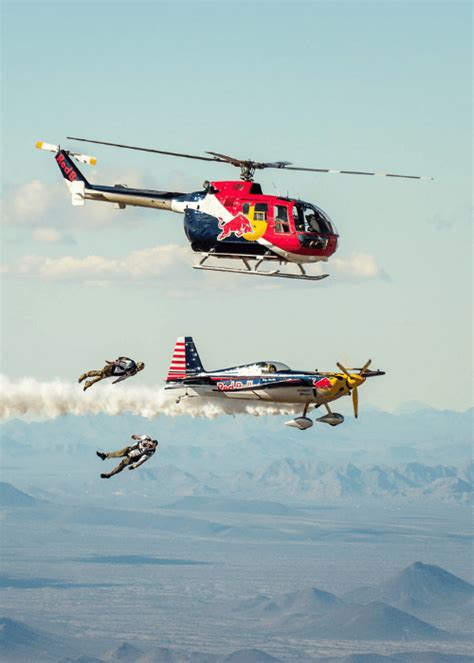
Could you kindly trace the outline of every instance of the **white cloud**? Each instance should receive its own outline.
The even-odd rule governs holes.
[[[332,273],[340,280],[341,276],[345,280],[367,280],[374,279],[389,280],[387,273],[379,266],[376,259],[372,254],[363,252],[354,252],[347,258],[339,258],[337,257],[330,259],[328,271]]]
[[[49,227],[43,227],[35,229],[32,233],[32,237],[34,241],[43,244],[75,244],[76,242],[71,234],[64,233],[59,231],[53,228]]]
[[[19,227],[27,228],[46,227],[51,228],[55,227],[66,230],[77,229],[85,229],[89,230],[101,227],[119,220],[123,223],[128,221],[136,224],[136,214],[131,214],[130,210],[124,211],[116,209],[114,205],[86,200],[85,207],[72,207],[70,194],[59,171],[54,182],[47,184],[36,179],[25,183],[6,192],[5,199],[3,205],[2,223]],[[131,171],[124,175],[118,175],[113,181],[126,183],[130,186],[140,186],[139,176]],[[110,182],[107,177],[106,183]]]
[[[173,276],[175,286],[177,273],[190,270],[193,262],[191,249],[176,245],[164,245],[135,251],[122,258],[111,258],[95,255],[77,257],[69,255],[57,258],[53,258],[35,255],[27,255],[20,258],[15,262],[5,266],[1,270],[4,275],[20,278],[32,278],[48,281],[77,281],[97,285],[106,286],[113,282],[123,280],[146,281],[165,276]],[[380,269],[373,255],[366,253],[355,253],[346,258],[333,258],[326,267],[319,264],[306,267],[307,274],[318,274],[327,272],[334,277],[327,281],[335,284],[339,281],[358,281],[380,279],[388,279],[386,273]],[[247,287],[248,279],[243,277],[236,277],[220,274],[207,275],[200,285],[207,289],[232,290],[242,286]],[[257,288],[272,289],[283,285],[278,279],[270,282],[256,282]],[[54,242],[56,238],[55,231],[50,229],[43,229],[43,241]],[[189,296],[189,289],[183,290],[178,287],[173,291],[173,296],[177,298]]]
[[[187,265],[189,261],[188,248],[175,245],[165,245],[147,249],[134,251],[122,259],[107,258],[102,256],[88,256],[81,258],[66,256],[58,258],[50,258],[33,255],[22,257],[14,263],[6,266],[2,270],[5,275],[28,278],[27,277],[49,281],[56,281],[73,280],[106,284],[111,281],[130,279],[141,281],[155,278],[174,268]]]
[[[48,188],[38,180],[33,180],[18,187],[10,196],[10,202],[5,205],[5,210],[4,221],[8,223],[13,223],[18,220],[28,223],[35,222],[45,213],[48,208],[49,204]]]

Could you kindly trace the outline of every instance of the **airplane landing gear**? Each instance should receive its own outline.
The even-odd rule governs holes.
[[[332,426],[336,426],[343,423],[344,419],[343,415],[337,413],[333,413],[327,404],[324,405],[327,411],[327,414],[321,417],[320,417],[315,421],[328,424]]]
[[[306,403],[304,409],[303,413],[301,417],[297,417],[289,421],[285,422],[285,425],[298,428],[300,430],[305,430],[313,426],[313,422],[310,418],[306,416],[310,403]]]

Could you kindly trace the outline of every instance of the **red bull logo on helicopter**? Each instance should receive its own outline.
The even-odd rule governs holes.
[[[221,232],[217,237],[217,240],[221,241],[233,234],[240,239],[244,234],[253,232],[253,228],[251,223],[247,217],[244,214],[240,213],[228,221],[220,219],[218,224]]]
[[[73,166],[68,166],[64,154],[60,153],[55,157],[58,164],[61,169],[66,177],[71,181],[77,180],[77,175],[74,170]]]

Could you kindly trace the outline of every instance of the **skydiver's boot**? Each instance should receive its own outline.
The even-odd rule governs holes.
[[[84,386],[83,391],[85,391],[93,385],[98,382],[109,376],[107,375],[105,371],[101,370],[102,371],[90,371],[87,375],[87,377],[92,377],[92,379],[87,381]]]
[[[105,473],[101,473],[100,476],[101,478],[106,479],[110,478],[112,476],[109,474]]]
[[[78,380],[78,383],[80,383],[84,380],[86,379],[87,375],[87,373],[85,373],[81,375]]]
[[[97,451],[96,450],[96,455],[103,460],[105,460],[107,458],[107,454],[103,452]]]

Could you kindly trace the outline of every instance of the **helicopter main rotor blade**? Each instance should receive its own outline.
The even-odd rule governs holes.
[[[239,167],[248,163],[253,163],[252,161],[239,159],[234,157],[211,151],[206,151],[206,154],[211,154],[215,158],[211,160],[218,160],[227,162]]]
[[[256,169],[273,168],[280,169],[285,168],[292,163],[287,161],[265,162],[257,162],[250,159],[246,160],[240,159],[212,151],[208,151],[205,153],[213,155],[230,163],[236,166],[242,166],[247,165],[252,167]]]
[[[370,172],[362,171],[342,170],[311,168],[289,166],[291,167],[285,167],[285,170],[316,172],[332,174],[364,175],[369,176],[379,176],[397,178],[415,179],[424,180],[433,180],[433,177],[427,176],[418,176],[389,173]]]
[[[210,157],[200,156],[161,150],[128,145],[82,138],[68,136],[67,139],[109,146],[138,151],[161,154],[204,161],[213,162],[221,162],[225,163],[227,159],[215,157]]]
[[[319,168],[296,167],[291,165],[291,162],[282,161],[272,162],[256,162],[249,159],[240,159],[212,151],[208,151],[209,157],[142,147],[83,138],[67,136],[67,139],[115,147],[143,152],[154,153],[210,162],[230,163],[235,166],[245,169],[261,169],[270,168],[306,172],[315,172],[333,174],[361,175],[426,180],[432,180],[433,177],[406,175],[391,173],[382,173],[362,171],[325,169]]]

